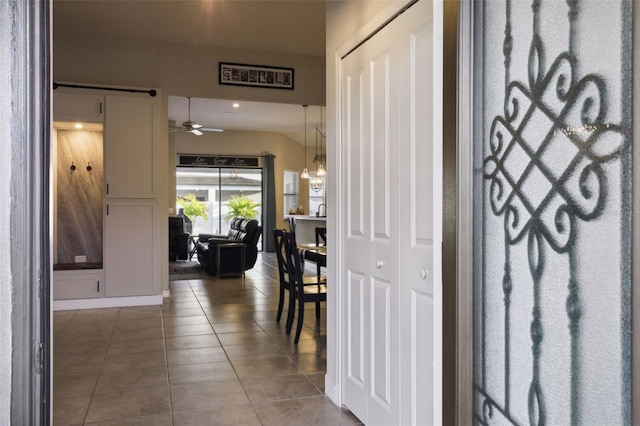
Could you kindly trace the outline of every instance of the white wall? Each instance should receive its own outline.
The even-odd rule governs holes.
[[[298,104],[325,105],[324,83],[325,79],[325,62],[323,57],[277,54],[270,52],[262,52],[190,46],[172,43],[162,43],[136,40],[62,34],[54,32],[54,81],[86,82],[117,85],[160,87],[166,96],[189,96],[206,98]],[[249,88],[218,84],[218,65],[219,61],[288,67],[294,68],[294,90],[277,90],[266,88]]]

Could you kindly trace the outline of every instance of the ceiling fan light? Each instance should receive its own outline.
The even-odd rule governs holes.
[[[196,129],[198,128],[192,128],[194,129],[190,130],[190,133],[194,134],[198,136],[202,135],[204,134],[200,131]]]

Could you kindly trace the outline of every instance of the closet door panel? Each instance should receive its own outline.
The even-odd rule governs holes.
[[[364,113],[365,109],[365,82],[364,67],[360,65],[351,70],[347,65],[344,96],[346,121],[345,144],[346,164],[345,173],[347,184],[345,203],[347,207],[347,226],[348,238],[361,240],[365,233],[365,185],[367,180],[365,173],[365,163],[367,159],[364,143],[367,133]]]
[[[391,241],[391,211],[397,207],[393,200],[396,178],[390,174],[396,169],[393,164],[393,154],[391,144],[391,98],[391,52],[385,48],[378,56],[371,59],[369,67],[370,73],[370,85],[368,94],[370,101],[369,107],[371,132],[370,133],[370,141],[371,147],[369,160],[372,185],[369,189],[372,207],[370,211],[372,228],[372,240],[383,241]]]
[[[344,314],[346,329],[343,334],[343,362],[346,367],[344,381],[344,404],[359,418],[366,422],[367,416],[370,370],[369,303],[370,291],[367,274],[369,260],[367,238],[369,214],[368,209],[370,199],[367,195],[369,178],[367,167],[369,156],[368,136],[369,132],[368,124],[367,67],[361,51],[354,51],[343,63],[343,75],[342,112],[345,125],[343,129],[343,156],[345,160],[342,166],[342,173],[346,187],[343,193],[342,204],[346,207],[344,228],[346,232],[344,239],[345,267],[342,273],[344,305]]]
[[[414,13],[401,15],[398,20],[403,29],[398,44],[404,67],[400,79],[405,83],[401,85],[400,124],[400,165],[400,205],[407,207],[401,211],[400,227],[401,289],[401,347],[402,400],[401,424],[437,424],[441,422],[441,328],[441,242],[442,203],[441,110],[442,101],[437,88],[442,86],[436,79],[435,41],[432,3],[420,1],[412,8]]]
[[[399,416],[398,331],[398,208],[397,199],[398,171],[396,143],[397,121],[397,71],[394,66],[394,31],[385,28],[370,40],[343,59],[343,156],[346,160],[342,168],[347,184],[343,201],[347,208],[345,229],[349,230],[344,241],[345,265],[350,274],[342,279],[350,284],[345,288],[345,314],[347,325],[345,346],[353,345],[348,339],[355,334],[360,336],[364,345],[364,352],[347,351],[345,362],[347,366],[364,366],[364,376],[355,381],[352,375],[345,378],[345,405],[366,424],[397,424]],[[353,291],[353,276],[360,277],[358,292]]]

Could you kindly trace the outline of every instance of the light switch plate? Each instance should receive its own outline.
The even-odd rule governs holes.
[[[86,255],[78,255],[76,256],[75,257],[75,263],[86,263]]]

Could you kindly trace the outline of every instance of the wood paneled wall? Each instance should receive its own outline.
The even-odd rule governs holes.
[[[57,264],[75,263],[75,256],[86,255],[86,263],[101,263],[103,259],[103,135],[101,131],[57,130],[57,162],[56,166],[57,188],[56,231]],[[76,170],[70,170],[73,163]],[[91,170],[87,170],[87,165],[91,165]]]

